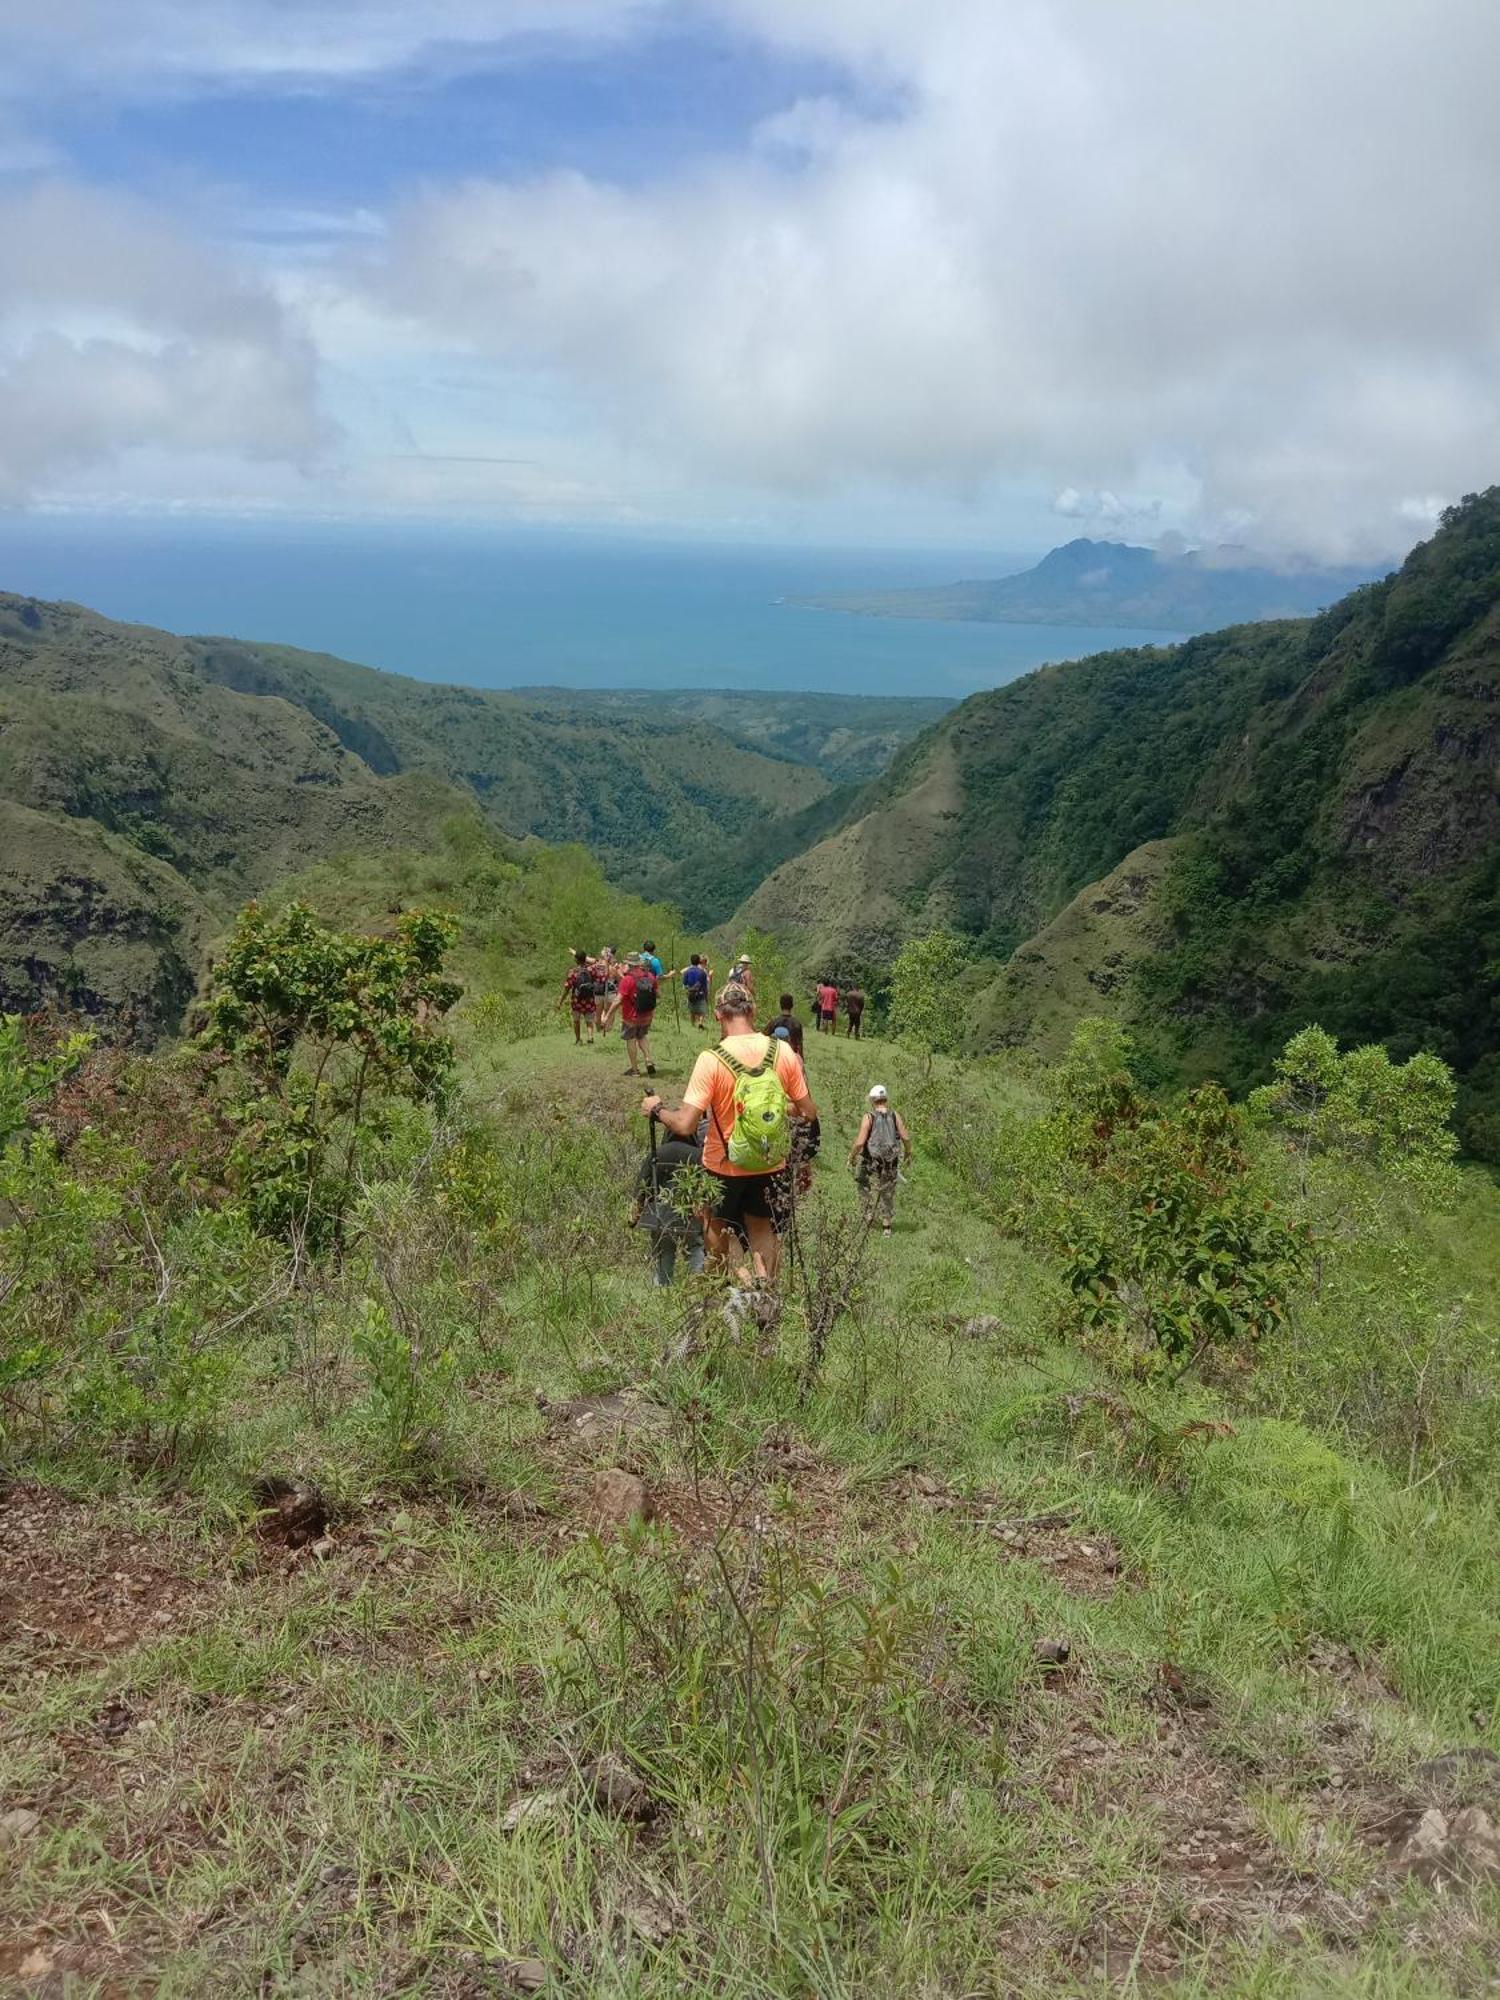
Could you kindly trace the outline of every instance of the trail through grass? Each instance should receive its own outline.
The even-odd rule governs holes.
[[[1416,1879],[1392,1859],[1423,1806],[1500,1808],[1500,1761],[1429,1762],[1449,1752],[1500,1748],[1500,1616],[1492,1507],[1412,1490],[1287,1421],[1235,1419],[1197,1388],[1126,1399],[1050,1331],[1056,1276],[980,1216],[958,1176],[918,1139],[891,1241],[871,1240],[818,1381],[803,1380],[804,1318],[856,1200],[841,1162],[872,1080],[910,1115],[919,1069],[887,1045],[809,1037],[807,1066],[826,1134],[777,1356],[761,1360],[729,1339],[709,1285],[658,1293],[624,1215],[646,1132],[617,1040],[577,1051],[563,1025],[515,1042],[468,1031],[463,1061],[478,1112],[523,1155],[504,1231],[459,1281],[416,1258],[396,1277],[418,1318],[452,1293],[461,1322],[441,1473],[405,1482],[382,1470],[348,1416],[358,1364],[332,1327],[347,1302],[321,1294],[258,1352],[222,1451],[186,1491],[150,1490],[100,1469],[17,1483],[0,1515],[1,1817],[0,1982],[52,1993],[819,1995],[1079,1994],[1097,1990],[1406,1997],[1487,1990],[1500,1944],[1495,1888]],[[269,1472],[318,1485],[330,1516],[302,1547],[283,1547],[254,1516],[249,1482]],[[641,1477],[655,1518],[597,1537],[587,1507],[599,1467]],[[664,1001],[655,1036],[661,1087],[675,1100],[700,1042]]]

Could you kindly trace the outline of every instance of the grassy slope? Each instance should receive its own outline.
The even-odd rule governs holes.
[[[788,1363],[664,1361],[684,1307],[651,1291],[618,1210],[641,1140],[616,1046],[576,1052],[567,1037],[497,1041],[476,1013],[461,1026],[471,1090],[533,1164],[513,1227],[523,1255],[470,1291],[457,1451],[476,1483],[426,1499],[392,1491],[339,1415],[353,1361],[316,1331],[254,1361],[233,1435],[209,1472],[209,1506],[138,1496],[63,1503],[13,1495],[9,1521],[33,1509],[43,1543],[7,1629],[0,1802],[42,1815],[13,1856],[0,1977],[38,1949],[82,1991],[471,1994],[511,1990],[511,1961],[540,1957],[558,1993],[925,1996],[1135,1990],[1416,1997],[1477,1990],[1500,1942],[1496,1901],[1423,1890],[1391,1876],[1375,1834],[1382,1817],[1424,1792],[1418,1760],[1500,1725],[1500,1631],[1491,1507],[1407,1493],[1293,1425],[1263,1419],[1183,1449],[1165,1484],[1137,1476],[1103,1431],[1069,1430],[1065,1398],[1094,1386],[1088,1363],[1047,1336],[1048,1274],[981,1220],[944,1164],[925,1152],[902,1195],[897,1237],[874,1247],[863,1310],[836,1333],[823,1386],[798,1399],[798,1311],[788,1316]],[[350,1510],[324,1557],[279,1555],[235,1524],[247,1473],[316,1472]],[[848,1202],[836,1158],[875,1072],[911,1106],[918,1081],[893,1049],[812,1043],[809,1062],[830,1139],[818,1175],[835,1212]],[[650,1481],[667,1524],[614,1555],[589,1543],[577,1500],[593,1463],[625,1463]],[[637,1383],[665,1412],[659,1428],[612,1440],[552,1436],[535,1400]],[[605,1746],[634,1760],[660,1807],[640,1828],[582,1805],[572,1773]],[[557,1149],[582,1128],[593,1164],[559,1196]],[[1050,1681],[1031,1662],[1038,1637],[1068,1636],[1075,1664]],[[662,1018],[662,1068],[680,1079],[697,1044]],[[1210,1397],[1184,1390],[1157,1411],[1167,1424],[1216,1415]],[[963,1087],[1014,1101],[1015,1086],[976,1071]],[[1000,1323],[982,1340],[953,1330],[977,1311]],[[551,1511],[530,1519],[503,1498],[518,1488]]]

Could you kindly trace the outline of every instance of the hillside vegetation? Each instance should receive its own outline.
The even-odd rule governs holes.
[[[808,1043],[825,1133],[772,1337],[750,1334],[712,1277],[658,1291],[627,1205],[647,1135],[613,1042],[578,1049],[552,1008],[568,942],[655,923],[579,854],[500,844],[470,816],[436,850],[316,869],[236,929],[192,1044],[154,1058],[83,1046],[5,1023],[0,1048],[0,1844],[6,1887],[0,1982],[79,1993],[744,1996],[1157,1994],[1436,2000],[1486,1991],[1500,1945],[1500,1590],[1495,1569],[1500,1199],[1487,1178],[1451,1166],[1446,1073],[1300,1039],[1254,1104],[1154,1098],[1120,1035],[1094,1022],[1048,1070],[946,1058],[922,1043]],[[873,1074],[887,1080],[918,1141],[889,1242],[864,1232],[841,1160]],[[670,1099],[701,1042],[663,1007],[656,1050]]]
[[[1438,1050],[1464,1078],[1464,1141],[1477,1152],[1500,1153],[1500,1027],[1493,974],[1500,808],[1493,772],[1500,739],[1500,488],[1464,502],[1391,578],[1362,588],[1314,620],[1235,627],[1176,647],[1118,652],[1052,668],[966,702],[898,757],[829,840],[782,866],[745,904],[741,920],[795,935],[809,963],[840,953],[887,958],[905,937],[941,922],[965,934],[979,960],[1009,961],[976,1011],[979,1042],[1045,1041],[1053,1048],[1082,1014],[1106,1010],[1141,1027],[1163,1064],[1183,1075],[1216,1073],[1239,1085],[1264,1075],[1271,1055],[1297,1026],[1315,1017],[1349,1038]]]
[[[618,881],[656,895],[677,894],[695,921],[725,917],[765,870],[831,824],[846,799],[835,787],[877,768],[892,748],[945,705],[778,697],[772,726],[764,698],[706,693],[580,698],[543,690],[533,696],[427,684],[287,648],[175,635],[111,622],[79,608],[0,595],[0,798],[13,830],[0,871],[0,1003],[23,1008],[53,999],[92,1015],[128,1016],[144,1031],[174,1024],[195,981],[205,943],[243,898],[321,856],[427,845],[444,819],[477,806],[499,832],[591,846]],[[806,818],[832,799],[831,817]]]

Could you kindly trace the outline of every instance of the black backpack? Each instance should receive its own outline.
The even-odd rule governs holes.
[[[596,998],[596,986],[591,974],[586,971],[580,971],[575,978],[573,989],[574,996],[579,1002],[590,1001]]]
[[[635,1012],[638,1018],[654,1013],[657,1003],[657,986],[654,975],[642,970],[636,973]]]

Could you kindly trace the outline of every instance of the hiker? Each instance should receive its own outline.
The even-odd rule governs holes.
[[[664,976],[663,963],[657,955],[654,941],[646,939],[641,948],[641,960],[659,983]]]
[[[594,970],[587,953],[581,949],[574,952],[574,962],[565,979],[558,1005],[570,1004],[575,1045],[581,1045],[586,1026],[588,1046],[594,1046],[597,1011],[597,986]]]
[[[627,1077],[641,1074],[639,1063],[643,1061],[646,1075],[655,1075],[655,1069],[648,1038],[657,1003],[657,981],[638,954],[630,954],[616,991],[606,1007],[602,1023],[607,1031],[618,1013],[628,1061]]]
[[[844,996],[844,1005],[847,1023],[846,1030],[846,1038],[862,1039],[862,1019],[865,1006],[865,997],[858,985],[846,989]]]
[[[687,1002],[690,1022],[699,1032],[703,1029],[707,1020],[712,977],[712,970],[698,953],[693,953],[687,966],[665,976],[680,978]]]
[[[836,1026],[839,994],[837,988],[825,977],[818,985],[815,996],[816,1032],[837,1034]]]
[[[739,985],[750,995],[753,1004],[754,994],[754,983],[751,958],[742,954],[735,961],[730,971],[726,985]]]
[[[687,1137],[708,1116],[703,1165],[718,1186],[717,1198],[706,1219],[709,1252],[717,1265],[727,1268],[741,1243],[749,1253],[746,1280],[775,1280],[780,1260],[780,1235],[790,1219],[793,1194],[794,1117],[806,1123],[799,1152],[808,1160],[818,1145],[818,1117],[800,1060],[790,1046],[755,1029],[752,997],[742,984],[730,981],[719,994],[714,1012],[723,1038],[718,1047],[700,1052],[680,1106],[669,1109],[657,1094],[648,1094],[641,1105],[644,1115],[657,1117],[675,1137]]]
[[[688,1139],[674,1137],[658,1140],[655,1121],[651,1126],[652,1145],[641,1165],[632,1217],[632,1226],[649,1228],[655,1283],[663,1288],[672,1284],[679,1250],[683,1254],[689,1273],[696,1276],[704,1269],[705,1249],[702,1219],[698,1214],[677,1209],[672,1198],[673,1183],[683,1167],[702,1166],[702,1127]]]
[[[804,1027],[794,1012],[794,995],[784,992],[779,999],[780,1012],[767,1021],[765,1028],[766,1033],[788,1041],[799,1058],[804,1055]]]
[[[891,1237],[895,1192],[902,1158],[910,1165],[912,1150],[909,1134],[899,1114],[890,1106],[886,1086],[876,1083],[868,1092],[868,1106],[848,1158],[862,1195],[862,1213],[867,1227],[879,1216],[884,1237]]]

